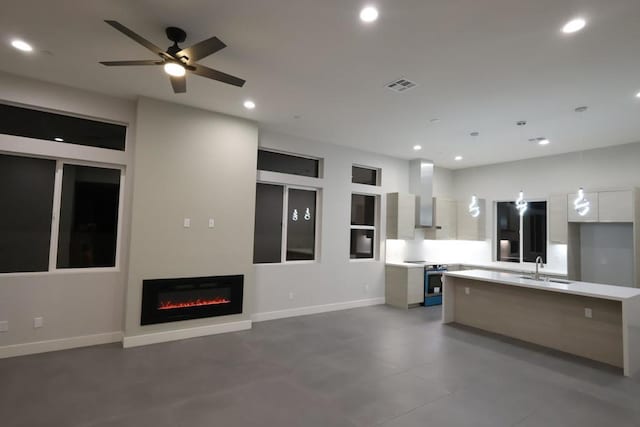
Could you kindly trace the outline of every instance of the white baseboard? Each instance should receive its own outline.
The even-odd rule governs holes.
[[[251,329],[252,320],[245,320],[235,322],[195,327],[186,329],[158,332],[141,335],[125,336],[123,340],[123,347],[126,348],[159,343],[204,336],[224,333]]]
[[[55,351],[110,343],[122,341],[123,333],[119,331],[92,335],[51,340],[4,346],[0,347],[0,359],[18,356]]]
[[[278,319],[292,317],[308,315],[354,308],[384,304],[386,298],[378,297],[373,298],[352,301],[304,307],[275,311],[258,313],[252,314],[252,319],[254,322],[258,322]]]

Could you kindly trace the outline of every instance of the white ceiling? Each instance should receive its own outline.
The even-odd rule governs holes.
[[[4,0],[0,20],[0,70],[124,97],[148,96],[258,120],[263,128],[406,158],[419,157],[431,158],[440,166],[458,168],[640,141],[640,100],[634,97],[640,90],[640,0],[372,0],[381,12],[376,24],[361,24],[357,15],[365,0],[181,0]],[[106,24],[103,19],[115,19],[162,47],[170,45],[163,31],[169,25],[182,27],[189,35],[184,47],[215,34],[229,46],[201,63],[248,80],[242,89],[190,75],[187,94],[174,94],[161,68],[141,67],[106,68],[98,64],[99,60],[154,59],[153,55]],[[384,84],[403,75],[420,85],[403,95],[384,88]],[[585,16],[589,23],[584,31],[567,37],[559,30],[570,17]],[[7,45],[12,37],[23,37],[42,52],[26,56]],[[543,148],[526,140],[543,135],[552,140],[551,144]],[[254,99],[259,107],[250,112],[241,106],[246,98]],[[574,107],[589,105],[587,113],[575,114]],[[425,147],[418,155],[411,149],[416,143]],[[527,127],[517,128],[516,120],[528,120]],[[462,162],[452,161],[455,155],[465,156]],[[479,137],[468,136],[473,131],[481,132]]]

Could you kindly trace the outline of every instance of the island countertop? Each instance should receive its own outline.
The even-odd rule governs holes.
[[[636,288],[609,285],[575,281],[569,281],[569,283],[562,283],[550,281],[538,281],[521,277],[517,274],[499,272],[484,270],[468,270],[457,272],[446,272],[444,277],[455,277],[513,286],[521,287],[560,293],[605,299],[617,301],[622,301],[635,298],[640,297],[640,289]]]

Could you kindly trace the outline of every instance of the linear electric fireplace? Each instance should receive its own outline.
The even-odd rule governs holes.
[[[189,278],[143,280],[142,308],[141,313],[141,325],[145,325],[242,313],[243,293],[243,275],[233,275],[231,276],[220,276]]]

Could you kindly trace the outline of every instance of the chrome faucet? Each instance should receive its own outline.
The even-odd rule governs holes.
[[[536,265],[535,278],[536,281],[540,280],[539,275],[539,268],[544,268],[544,265],[543,260],[541,256],[538,256],[535,261]]]

